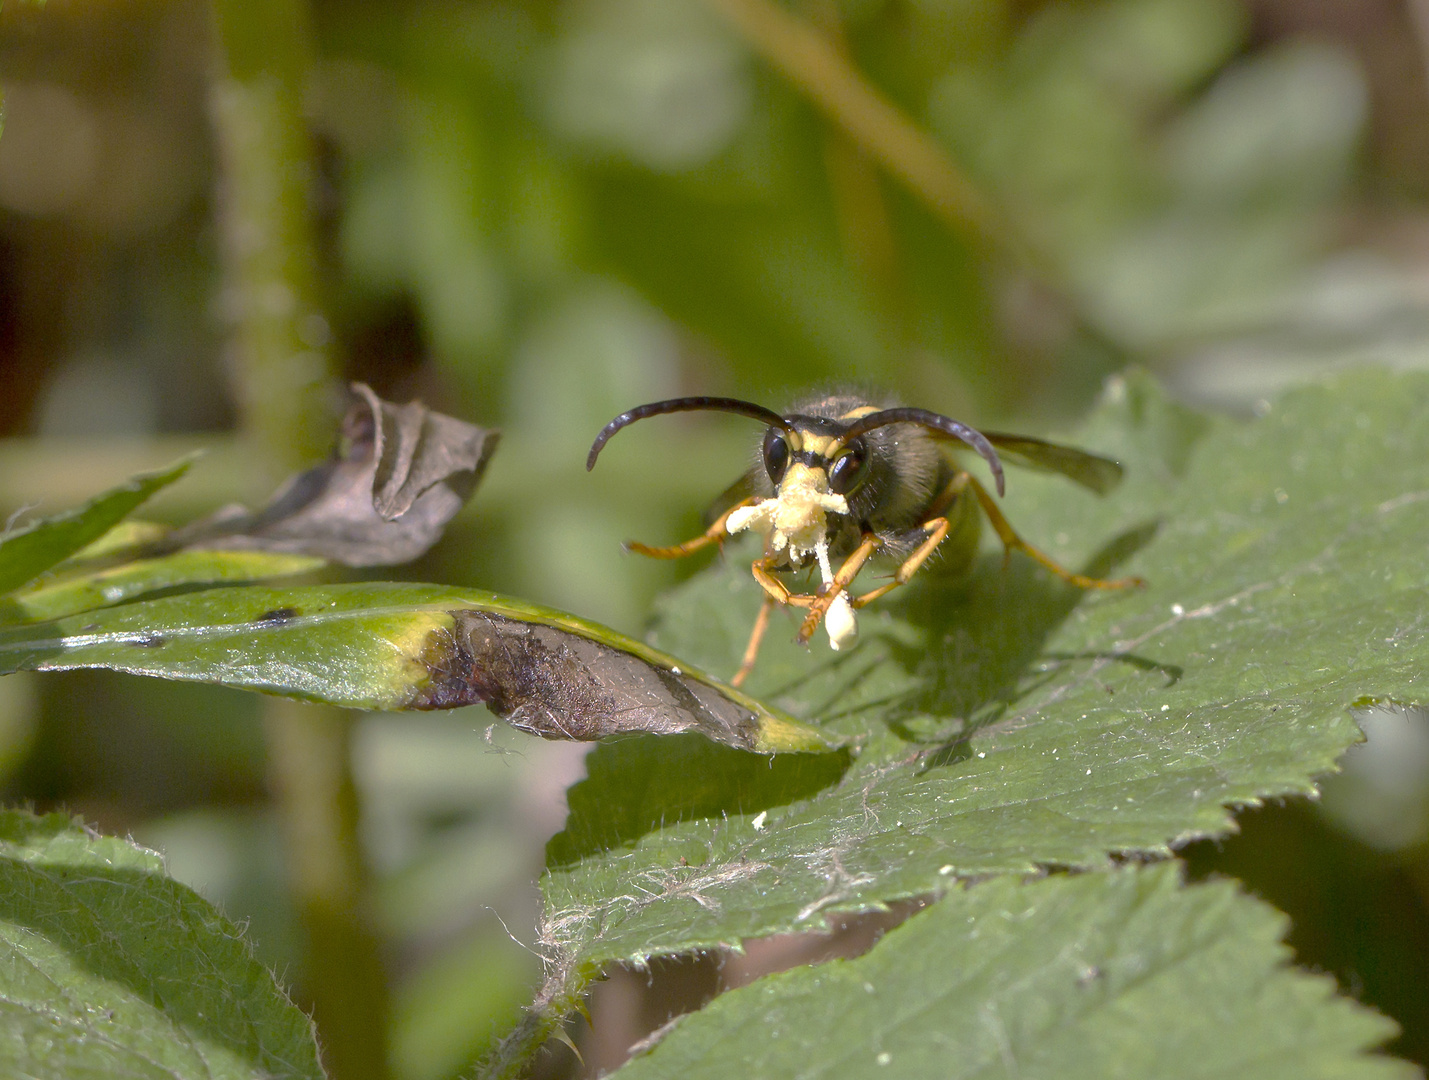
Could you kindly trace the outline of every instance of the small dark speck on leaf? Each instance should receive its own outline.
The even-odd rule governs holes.
[[[162,647],[167,644],[166,640],[162,635],[156,634],[146,634],[130,643],[134,646],[142,648],[157,648]]]
[[[298,616],[300,612],[297,608],[286,606],[266,611],[255,617],[255,623],[261,624],[280,625]]]

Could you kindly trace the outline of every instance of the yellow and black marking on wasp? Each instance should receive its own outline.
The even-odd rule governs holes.
[[[742,531],[753,530],[764,536],[764,552],[751,569],[766,596],[732,685],[739,686],[751,671],[774,604],[807,608],[797,639],[806,644],[822,620],[834,650],[850,646],[857,637],[855,611],[908,581],[950,534],[970,559],[985,514],[1008,552],[1021,551],[1065,581],[1080,588],[1118,589],[1140,584],[1139,579],[1101,580],[1070,572],[1017,536],[986,487],[949,457],[940,443],[957,439],[978,453],[989,465],[999,497],[1004,491],[1003,457],[1034,468],[1057,472],[1101,495],[1119,482],[1123,470],[1114,461],[1026,436],[981,432],[950,418],[922,409],[874,404],[857,394],[835,393],[804,399],[783,415],[756,404],[732,398],[686,397],[643,405],[617,416],[596,436],[586,463],[591,470],[606,442],[619,430],[643,418],[680,411],[713,410],[745,415],[767,424],[757,465],[729,491],[734,500],[701,536],[668,548],[629,542],[628,549],[655,558],[681,558]],[[867,561],[874,556],[896,563],[892,580],[854,597],[848,591]],[[816,593],[792,593],[776,574],[817,565],[822,581]]]

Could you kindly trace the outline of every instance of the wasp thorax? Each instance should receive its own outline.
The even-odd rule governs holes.
[[[829,492],[827,474],[822,470],[793,461],[788,467],[774,497],[734,510],[725,523],[729,534],[753,528],[765,535],[769,547],[776,552],[787,550],[792,559],[800,559],[827,548],[827,512],[848,514],[846,497]]]

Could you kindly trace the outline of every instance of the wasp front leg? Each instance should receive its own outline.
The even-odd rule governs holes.
[[[972,477],[964,472],[958,472],[927,508],[930,517],[918,527],[926,536],[897,568],[891,581],[849,600],[850,606],[855,609],[863,607],[909,581],[945,539],[952,528],[950,517],[961,505],[959,501]],[[813,610],[800,629],[800,641],[807,641],[816,629],[819,617],[823,617],[836,601],[840,591],[846,590],[862,567],[881,542],[873,535],[865,535],[864,540],[840,568],[827,592],[821,592],[816,614]],[[975,519],[969,520],[965,510],[957,517],[960,522],[967,521],[975,527]]]
[[[809,607],[817,598],[809,595],[792,593],[774,574],[775,568],[771,559],[765,557],[753,562],[751,569],[752,575],[765,593],[764,600],[747,643],[739,669],[730,681],[731,686],[739,687],[753,669],[763,637],[767,629],[773,606],[786,606]]]
[[[810,610],[801,626],[797,639],[802,644],[806,644],[839,596],[845,592],[867,561],[875,552],[882,542],[873,533],[865,533],[859,545],[845,560],[833,577],[819,592],[810,605]]]
[[[1022,539],[1002,514],[989,492],[974,478],[970,478],[970,483],[983,510],[1003,544],[1008,558],[1015,549],[1022,552],[1064,581],[1081,589],[1119,589],[1142,586],[1146,583],[1139,577],[1116,579],[1099,579],[1068,571],[1045,554]]]
[[[752,575],[772,602],[781,605],[807,607],[814,601],[815,597],[804,594],[794,594],[777,578],[773,576],[774,566],[769,558],[761,558],[753,563],[751,569]]]
[[[897,569],[892,580],[851,600],[853,607],[860,608],[878,599],[899,586],[906,584],[923,565],[948,534],[950,523],[946,517],[937,517],[926,522],[920,527],[928,534],[924,540]]]
[[[850,606],[855,609],[863,607],[909,581],[947,536],[950,526],[947,518],[939,517],[928,521],[920,527],[927,535],[913,553],[899,565],[891,581],[870,591],[849,599]],[[798,639],[806,643],[817,628],[819,622],[847,588],[877,545],[877,538],[869,536],[840,569],[828,591],[821,592],[801,627]],[[869,539],[876,542],[868,545]]]
[[[740,501],[729,508],[701,535],[680,544],[664,547],[652,547],[636,541],[629,541],[624,545],[626,550],[657,559],[674,559],[688,556],[712,544],[721,542],[728,536],[727,521],[732,513],[756,501],[755,497],[751,496]]]

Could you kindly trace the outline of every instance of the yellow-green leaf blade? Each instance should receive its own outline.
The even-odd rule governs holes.
[[[0,540],[0,595],[27,584],[48,569],[97,540],[157,491],[180,478],[191,464],[187,459],[161,471],[139,476],[93,499],[84,506],[37,522]]]
[[[697,732],[739,748],[764,752],[827,750],[833,743],[818,732],[663,653],[578,617],[479,590],[382,582],[290,588],[236,587],[159,598],[0,631],[0,672],[100,667],[153,677],[208,682],[368,709],[434,709],[484,702],[518,727],[546,737],[592,739],[628,731]]]
[[[0,601],[0,622],[47,620],[127,602],[152,592],[186,586],[244,583],[309,573],[328,565],[326,560],[317,556],[256,551],[228,551],[200,549],[59,575],[54,580],[44,579],[19,590]]]

